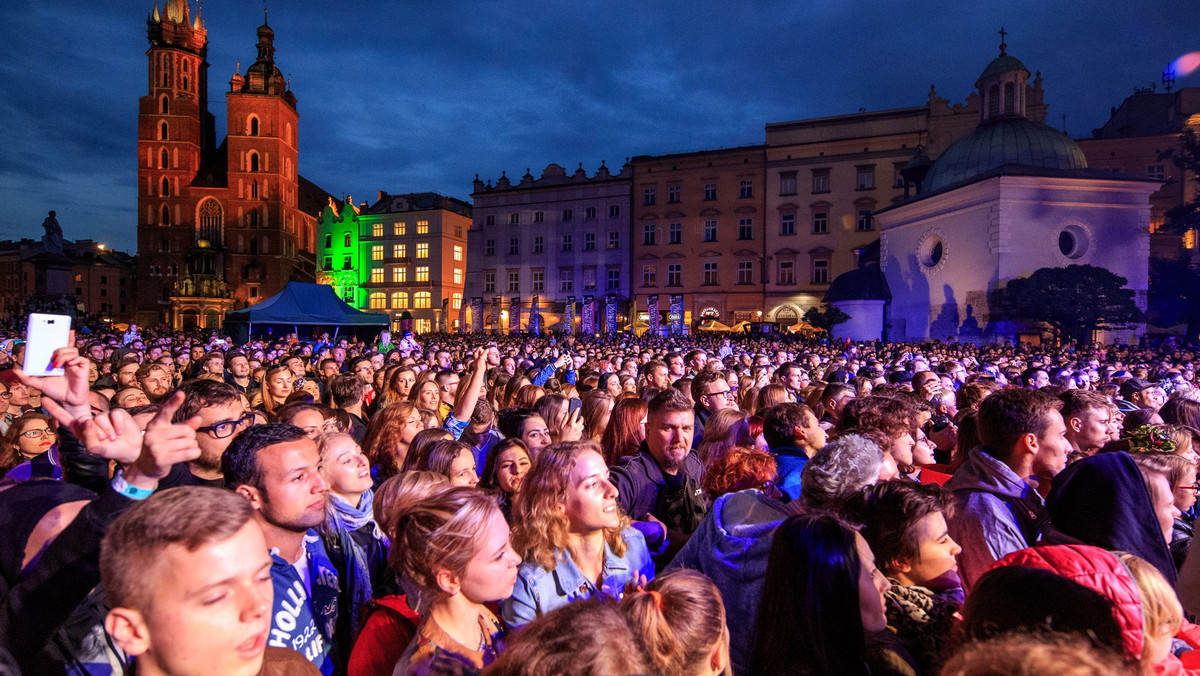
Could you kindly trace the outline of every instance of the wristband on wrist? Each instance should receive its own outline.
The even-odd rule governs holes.
[[[114,475],[111,485],[115,491],[124,496],[134,500],[143,500],[149,497],[153,494],[154,490],[150,490],[139,488],[127,482],[122,475],[122,473],[119,469]]]

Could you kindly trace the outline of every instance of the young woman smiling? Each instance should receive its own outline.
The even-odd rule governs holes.
[[[518,439],[505,439],[497,444],[488,455],[479,484],[480,488],[493,490],[498,495],[501,509],[509,523],[512,524],[512,505],[532,464],[530,454],[524,443]]]

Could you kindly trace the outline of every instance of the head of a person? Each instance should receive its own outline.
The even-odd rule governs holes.
[[[294,425],[303,429],[308,436],[314,440],[322,434],[333,430],[332,413],[328,408],[320,404],[300,401],[293,401],[282,406],[276,410],[275,421]]]
[[[321,524],[324,519],[329,489],[320,471],[321,458],[316,443],[297,427],[280,423],[270,423],[251,427],[237,436],[222,457],[221,464],[226,486],[247,498],[261,521],[277,529],[293,533],[302,533]]]
[[[616,605],[594,599],[583,599],[566,604],[531,621],[510,639],[504,652],[487,668],[490,676],[557,676],[568,673],[580,676],[609,676],[621,674],[665,673],[653,668],[641,649],[633,628]]]
[[[610,549],[620,557],[625,553],[626,543],[620,532],[631,523],[616,502],[617,489],[609,479],[609,471],[598,444],[590,441],[557,442],[543,449],[534,460],[514,503],[513,521],[516,526],[513,535],[514,546],[526,560],[535,561],[548,571],[554,569],[557,552],[567,549],[570,532],[587,536],[601,531]]]
[[[804,514],[790,517],[781,524],[773,536],[763,587],[751,660],[751,672],[770,673],[772,663],[807,663],[818,673],[837,674],[863,673],[867,633],[882,631],[887,627],[883,596],[891,585],[875,565],[874,557],[865,540],[840,518],[829,514]]]
[[[509,528],[493,496],[469,487],[451,487],[435,493],[422,500],[399,501],[393,506],[385,529],[392,541],[389,561],[392,568],[422,591],[422,604],[436,605],[448,598],[459,596],[469,604],[480,604],[502,600],[511,596],[521,560],[510,545]]]
[[[441,428],[427,428],[420,431],[414,436],[405,455],[403,463],[400,468],[401,473],[427,466],[427,458],[433,446],[443,440],[452,439],[452,435],[447,431]]]
[[[475,464],[474,456],[470,448],[461,442],[453,440],[441,440],[432,445],[423,464],[419,464],[416,469],[433,471],[448,477],[452,486],[460,486],[473,487],[479,483],[479,478]]]
[[[115,375],[118,385],[125,387],[136,386],[137,382],[136,375],[140,367],[139,363],[135,360],[128,360],[118,365],[115,369]]]
[[[100,561],[101,578],[109,610],[103,624],[109,636],[150,673],[177,674],[215,673],[250,676],[260,671],[271,623],[273,588],[270,572],[272,563],[262,531],[252,518],[253,511],[248,502],[228,491],[207,487],[179,487],[159,492],[133,506],[113,522],[102,542]]]
[[[416,372],[410,367],[401,367],[394,371],[390,379],[390,389],[395,392],[396,396],[402,399],[408,398],[416,381]]]
[[[225,362],[229,371],[234,377],[241,378],[247,378],[250,374],[250,364],[249,360],[245,354],[241,352],[231,352],[227,354]]]
[[[1183,459],[1179,456],[1160,454],[1147,454],[1143,453],[1130,455],[1137,467],[1150,498],[1156,520],[1162,533],[1164,541],[1170,544],[1175,520],[1180,516],[1181,510],[1175,505],[1175,494],[1172,468],[1173,458]]]
[[[751,489],[759,489],[770,495],[775,496],[774,483],[777,478],[777,468],[775,459],[770,453],[756,448],[744,446],[734,446],[707,464],[700,486],[712,502],[724,494]]]
[[[1116,555],[1129,571],[1140,592],[1144,639],[1141,662],[1148,670],[1171,655],[1172,641],[1183,625],[1183,609],[1174,588],[1155,567],[1136,555],[1119,551]]]
[[[693,400],[710,412],[714,412],[737,405],[733,397],[727,381],[722,374],[705,371],[696,374],[691,383],[690,388]]]
[[[697,453],[706,466],[733,446],[754,446],[754,439],[750,432],[748,420],[750,414],[737,408],[726,408],[712,414],[705,425],[702,444],[697,448]]]
[[[58,441],[57,433],[50,417],[37,412],[28,412],[13,420],[5,436],[5,453],[11,460],[5,463],[5,469],[46,452]]]
[[[965,643],[947,660],[941,672],[942,676],[1064,676],[1126,676],[1129,671],[1119,657],[1106,651],[1100,651],[1083,638],[1068,634],[1053,634],[1036,630],[1028,632],[1016,631],[985,640]]]
[[[1167,401],[1157,410],[1164,423],[1184,426],[1200,430],[1200,401],[1188,397],[1176,395]]]
[[[724,604],[719,590],[707,576],[695,570],[679,569],[658,577],[646,584],[644,590],[627,594],[619,605],[633,628],[639,646],[652,664],[651,672],[664,675],[717,674],[724,673],[729,665],[729,635],[726,625]]]
[[[331,400],[335,408],[348,409],[362,403],[363,397],[366,390],[366,382],[352,373],[348,373],[335,376],[329,385]]]
[[[165,399],[172,386],[172,377],[166,367],[156,363],[149,363],[137,369],[136,379],[139,386],[146,394],[151,403],[159,403]]]
[[[320,459],[320,472],[330,492],[354,506],[358,506],[358,501],[365,492],[371,489],[373,482],[370,464],[363,452],[352,436],[339,432],[321,434],[316,440]]]
[[[428,410],[436,411],[440,408],[442,401],[441,394],[441,390],[438,385],[434,380],[424,380],[414,386],[410,392],[409,400],[420,408]]]
[[[814,412],[807,405],[791,402],[785,402],[772,407],[764,412],[763,436],[769,448],[773,449],[790,448],[799,448],[808,453],[812,453],[823,447],[827,441],[825,430],[821,428]]]
[[[878,482],[886,455],[877,443],[860,434],[844,434],[825,445],[812,456],[801,473],[801,498],[804,504],[811,509],[837,509],[847,501],[867,487]]]
[[[184,382],[178,389],[186,395],[183,402],[172,418],[172,423],[181,423],[197,417],[200,421],[195,436],[202,453],[191,463],[208,472],[221,473],[221,456],[237,434],[250,425],[253,418],[247,414],[240,393],[232,386],[223,382],[208,380],[192,380]]]
[[[532,456],[536,458],[539,452],[552,442],[549,428],[544,419],[530,408],[508,408],[500,411],[498,418],[498,428],[505,437],[519,439],[524,442]]]
[[[861,533],[877,556],[877,565],[887,575],[905,585],[939,589],[958,587],[956,556],[962,550],[949,535],[947,521],[953,510],[953,494],[936,484],[923,484],[903,479],[895,479],[869,487],[850,509],[855,512],[855,520],[864,524]]]
[[[518,438],[508,438],[498,443],[488,454],[479,484],[481,488],[500,490],[512,497],[519,492],[524,480],[532,465],[532,457],[524,443]]]
[[[392,476],[402,467],[409,448],[417,434],[425,428],[417,407],[410,402],[401,401],[389,404],[375,414],[368,426],[362,445],[364,452],[372,465],[377,467],[384,477]]]
[[[1094,391],[1073,389],[1065,392],[1059,396],[1063,403],[1061,414],[1067,429],[1067,438],[1078,451],[1085,452],[1093,452],[1108,443],[1111,421],[1111,411],[1108,398]]]
[[[369,357],[357,357],[351,360],[347,368],[347,372],[357,377],[366,385],[372,385],[375,369]]]
[[[1060,412],[1061,401],[1043,393],[1009,387],[996,392],[984,399],[980,406],[978,418],[979,435],[986,451],[998,460],[1014,466],[1020,464],[1024,456],[1032,456],[1033,473],[1040,478],[1052,478],[1064,469],[1071,446],[1066,436],[1067,429]]]
[[[142,388],[136,387],[124,387],[118,390],[113,396],[110,401],[111,408],[122,408],[127,409],[146,405],[152,403],[150,399]]]
[[[641,444],[646,438],[648,405],[643,399],[628,398],[616,401],[600,444],[606,451],[606,458],[610,465],[617,465],[623,457],[635,454]]]

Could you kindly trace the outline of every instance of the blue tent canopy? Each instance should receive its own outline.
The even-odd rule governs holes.
[[[359,311],[338,298],[331,286],[320,284],[289,282],[281,292],[247,308],[225,312],[225,331],[239,337],[246,338],[256,325],[265,328],[269,326],[299,327],[304,326],[320,326],[329,329],[344,328],[348,329],[361,328],[381,330],[389,326],[388,315]]]

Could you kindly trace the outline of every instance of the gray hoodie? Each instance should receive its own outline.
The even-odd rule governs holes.
[[[955,494],[956,510],[948,522],[950,535],[962,548],[959,558],[959,574],[966,591],[999,558],[1035,544],[1038,530],[1048,519],[1041,496],[1008,466],[984,451],[981,446],[970,451],[968,459],[944,485]]]
[[[741,673],[748,667],[753,646],[754,630],[773,532],[794,510],[754,489],[721,496],[684,547],[678,553],[664,572],[680,568],[694,569],[710,577],[722,594],[726,611],[726,620],[730,634],[730,652],[734,673]]]

